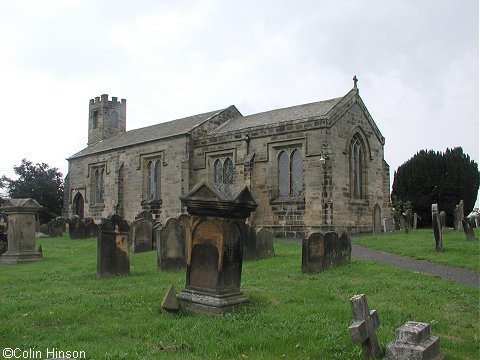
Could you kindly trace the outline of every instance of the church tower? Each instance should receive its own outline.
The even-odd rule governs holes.
[[[112,97],[111,101],[108,100],[108,94],[104,94],[99,97],[94,98],[96,99],[90,99],[89,106],[88,146],[92,145],[100,141],[126,131],[126,101],[124,98],[119,102],[117,97]]]

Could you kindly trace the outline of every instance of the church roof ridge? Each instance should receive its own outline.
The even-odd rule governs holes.
[[[216,134],[260,126],[275,124],[287,121],[291,121],[313,117],[320,117],[327,116],[328,112],[338,103],[344,98],[342,97],[339,97],[330,99],[298,105],[286,107],[248,115],[241,117],[232,118],[212,131],[210,134]]]
[[[67,159],[71,159],[111,150],[166,138],[188,133],[206,121],[219,114],[230,107],[227,107],[222,109],[185,117],[127,131],[107,139],[102,140],[85,148]]]

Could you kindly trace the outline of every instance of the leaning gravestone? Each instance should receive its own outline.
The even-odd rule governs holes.
[[[35,249],[35,222],[36,213],[43,208],[35,199],[28,198],[22,199],[8,199],[1,208],[8,214],[7,238],[8,240],[8,249],[2,256],[2,262],[8,264],[14,264],[39,260],[43,258],[43,254]]]
[[[380,324],[379,318],[376,310],[369,310],[366,298],[364,294],[354,296],[350,299],[350,303],[353,315],[354,321],[349,327],[349,332],[352,342],[361,344],[362,348],[363,358],[366,359],[380,355],[380,348],[377,340],[376,331]]]
[[[97,241],[97,277],[103,277],[129,274],[130,268],[128,248],[129,224],[118,215],[113,215],[110,217],[102,220],[99,226],[99,235]]]
[[[442,360],[445,358],[444,354],[440,353],[439,338],[435,336],[430,336],[430,324],[409,321],[395,331],[396,339],[388,344],[386,348],[386,353],[385,360]]]
[[[257,255],[259,259],[274,257],[273,235],[271,232],[263,228],[259,228],[256,232],[256,245]]]
[[[180,198],[191,217],[191,224],[186,245],[186,288],[176,296],[182,307],[212,313],[221,313],[232,311],[235,306],[250,301],[240,291],[242,264],[243,260],[242,256],[243,228],[246,219],[257,206],[247,186],[241,187],[228,184],[211,184],[202,183],[197,185],[185,196]]]
[[[302,272],[306,273],[319,272],[335,266],[343,265],[349,263],[351,259],[351,241],[348,235],[344,233],[339,237],[337,233],[333,232],[328,232],[323,235],[320,233],[311,233],[308,238],[304,238],[302,244]]]
[[[90,238],[94,237],[94,238],[98,237],[99,230],[98,226],[99,225],[94,222],[93,218],[87,218],[89,219],[85,219],[85,225],[84,229],[85,235],[86,238]]]
[[[81,239],[85,238],[85,226],[84,222],[79,216],[75,215],[70,219],[69,226],[69,233],[70,239]]]
[[[384,228],[384,232],[393,232],[395,229],[395,224],[393,219],[391,218],[384,218],[383,222]]]
[[[176,270],[185,267],[185,245],[186,237],[185,228],[181,226],[179,221],[174,218],[169,218],[163,227],[157,229],[155,236],[157,243],[157,266],[158,270]]]
[[[153,249],[152,238],[153,234],[152,232],[153,226],[152,221],[141,218],[136,220],[132,224],[132,252],[136,253],[149,251]]]
[[[462,221],[462,224],[463,230],[467,240],[471,241],[475,240],[475,236],[472,228],[468,219],[468,218],[465,217]]]
[[[432,204],[432,225],[435,241],[435,249],[438,253],[439,252],[443,251],[442,240],[442,234],[439,216],[438,209],[438,204]]]

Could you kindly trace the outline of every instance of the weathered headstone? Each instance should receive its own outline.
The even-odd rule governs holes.
[[[245,224],[243,228],[243,260],[254,260],[258,259],[256,239],[256,232],[255,228],[247,224]]]
[[[395,229],[395,223],[393,219],[391,218],[384,218],[383,222],[384,228],[384,232],[393,232]]]
[[[47,225],[48,225],[48,235],[52,236],[53,237],[62,237],[66,229],[66,219],[62,217],[57,217],[49,222]]]
[[[152,228],[153,230],[153,226],[152,221],[141,218],[136,220],[132,224],[132,252],[136,253],[141,252],[149,251],[153,249],[152,239],[153,235]]]
[[[72,216],[72,217],[69,222],[69,233],[70,239],[81,239],[85,238],[85,227],[84,220],[79,217],[79,216],[76,215]]]
[[[446,228],[446,215],[445,211],[441,211],[439,215],[440,226],[442,233]]]
[[[176,293],[175,289],[174,284],[171,284],[163,300],[161,305],[163,309],[169,312],[175,312],[179,310],[179,305],[176,297]]]
[[[7,251],[8,246],[8,242],[7,233],[2,231],[0,231],[0,255],[1,255]]]
[[[256,243],[257,257],[260,259],[272,257],[274,256],[273,235],[271,232],[263,228],[259,228],[256,232]]]
[[[335,266],[343,265],[349,263],[351,259],[351,241],[348,235],[344,233],[339,237],[337,233],[333,232],[328,232],[323,235],[320,233],[311,233],[308,238],[304,238],[302,244],[302,272],[306,273],[319,272]]]
[[[475,235],[468,219],[468,218],[465,217],[462,221],[462,224],[463,230],[467,240],[471,241],[475,240]]]
[[[353,315],[354,321],[349,327],[349,332],[352,342],[361,344],[363,357],[365,359],[380,355],[380,349],[376,335],[376,330],[380,324],[379,318],[376,310],[369,310],[366,298],[364,294],[359,295],[355,295],[350,299],[350,303]]]
[[[415,213],[413,215],[413,229],[415,230],[417,229],[418,221],[418,215],[419,214]]]
[[[377,235],[381,233],[382,229],[380,228],[382,227],[381,220],[381,210],[379,205],[377,204],[376,203],[373,209],[372,225],[372,231],[373,235]]]
[[[40,225],[39,233],[40,231],[42,234],[49,235],[49,228],[48,224],[44,224]]]
[[[181,226],[179,222],[176,218],[169,218],[163,227],[157,229],[155,234],[157,245],[157,266],[158,270],[177,270],[185,267],[185,252],[186,228]]]
[[[14,264],[39,260],[42,260],[42,254],[35,249],[35,222],[36,213],[43,208],[36,200],[29,198],[24,199],[8,199],[1,208],[8,214],[7,238],[8,240],[8,248],[6,252],[2,254],[2,263]]]
[[[464,211],[464,201],[462,200],[460,200],[459,204],[455,206],[454,213],[454,228],[456,231],[460,231],[463,230],[462,225],[462,220],[463,220],[465,216]]]
[[[442,238],[442,234],[439,216],[438,208],[438,204],[432,204],[432,227],[434,235],[435,241],[435,249],[438,253],[439,252],[443,251]]]
[[[386,348],[386,353],[385,360],[442,360],[445,358],[444,354],[440,353],[439,338],[435,336],[430,336],[430,324],[409,321],[400,327],[396,329],[396,339],[388,344]]]
[[[99,229],[98,224],[96,224],[92,217],[87,219],[85,219],[85,225],[84,230],[86,239],[87,238],[98,237]]]
[[[202,183],[196,186],[185,196],[180,198],[191,217],[190,232],[187,237],[186,250],[186,288],[176,296],[182,307],[213,313],[221,313],[233,310],[235,306],[250,301],[240,291],[242,263],[242,229],[246,219],[257,206],[247,186],[242,187],[226,184],[210,184]]]
[[[129,274],[130,270],[130,266],[128,248],[129,224],[118,215],[113,215],[107,219],[103,219],[99,225],[99,235],[97,241],[97,277],[124,275]]]

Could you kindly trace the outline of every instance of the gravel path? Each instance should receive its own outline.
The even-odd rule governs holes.
[[[396,254],[388,253],[368,248],[352,243],[352,257],[363,260],[368,260],[393,265],[399,268],[433,275],[458,282],[462,284],[468,285],[476,287],[480,287],[480,274],[464,268],[442,265],[423,260],[418,260]],[[291,242],[292,243],[301,244],[301,239],[274,239],[277,241]]]

